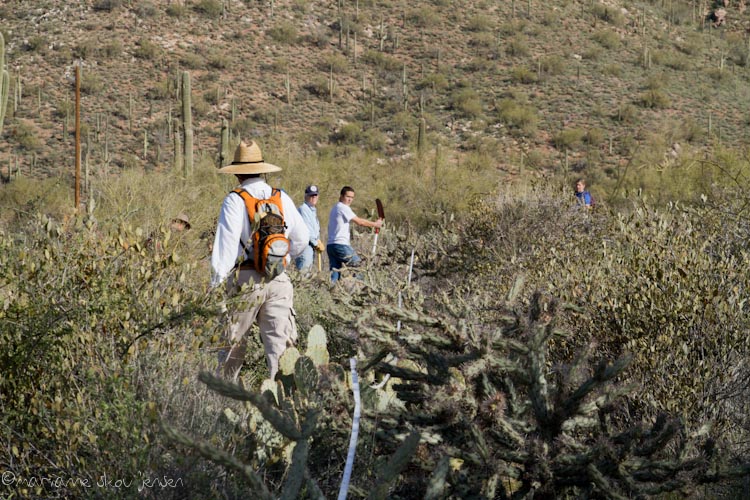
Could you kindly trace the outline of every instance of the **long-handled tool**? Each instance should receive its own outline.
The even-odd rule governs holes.
[[[378,218],[383,220],[385,219],[383,205],[380,199],[375,199],[376,203]],[[375,231],[374,241],[373,242],[372,255],[375,255],[377,246],[377,242],[379,233],[379,228],[376,228]]]
[[[322,262],[321,264],[322,258],[322,252],[316,252],[317,254],[317,258],[318,272],[320,273],[322,270]]]

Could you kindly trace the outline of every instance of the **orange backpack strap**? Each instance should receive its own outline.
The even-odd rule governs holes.
[[[251,196],[248,192],[241,188],[237,188],[232,191],[240,196],[244,200],[251,224],[254,219],[256,209],[256,205],[257,199]]]
[[[284,217],[284,213],[281,195],[281,190],[276,188],[272,188],[272,193],[269,199],[271,201],[277,206],[282,217]]]
[[[256,211],[256,203],[261,200],[255,198],[242,188],[235,188],[232,192],[236,193],[244,200],[251,223],[253,222]],[[271,198],[266,199],[278,207],[278,208],[283,218],[284,217],[284,213],[280,190],[276,188],[272,188]]]

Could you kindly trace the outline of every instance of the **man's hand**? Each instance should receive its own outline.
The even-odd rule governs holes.
[[[379,218],[373,223],[375,228],[379,229],[383,226],[384,220],[384,219]]]
[[[325,247],[321,240],[318,240],[314,248],[316,252],[322,253],[325,249]]]

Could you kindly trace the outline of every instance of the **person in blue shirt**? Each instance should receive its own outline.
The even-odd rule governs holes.
[[[590,193],[585,189],[586,185],[584,179],[580,178],[575,182],[575,193],[577,204],[590,208],[591,208],[592,204],[592,198]]]
[[[302,253],[295,260],[295,265],[298,270],[305,272],[309,271],[313,263],[314,255],[314,251],[320,254],[325,248],[323,244],[320,240],[320,224],[318,219],[316,206],[319,198],[319,188],[315,185],[308,185],[305,190],[305,201],[298,207],[298,211],[306,225],[309,233],[309,241],[307,246]]]

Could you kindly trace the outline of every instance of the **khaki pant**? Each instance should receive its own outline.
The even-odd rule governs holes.
[[[230,293],[236,293],[243,284],[248,283],[252,284],[253,289],[244,295],[247,302],[243,311],[233,315],[231,324],[226,333],[231,346],[224,362],[223,371],[225,377],[236,381],[239,372],[244,360],[247,344],[245,335],[257,319],[271,379],[277,374],[279,359],[286,349],[296,343],[297,332],[293,306],[293,287],[288,275],[284,272],[268,283],[263,281],[261,275],[254,270],[240,270],[237,281],[233,273],[227,284]]]

